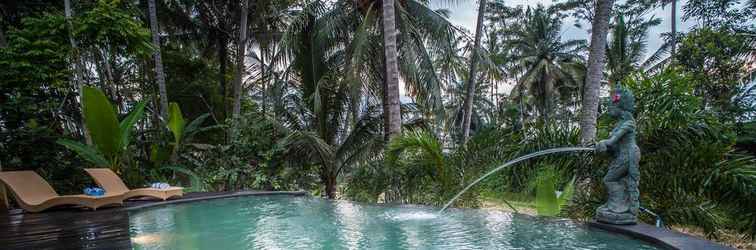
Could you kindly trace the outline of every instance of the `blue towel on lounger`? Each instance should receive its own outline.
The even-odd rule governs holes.
[[[105,190],[101,188],[97,187],[88,187],[83,190],[85,195],[94,196],[102,196],[105,194]]]

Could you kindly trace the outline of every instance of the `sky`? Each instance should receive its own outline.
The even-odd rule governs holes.
[[[449,20],[454,24],[465,28],[474,32],[478,6],[477,1],[473,0],[459,0],[455,1],[439,0],[431,0],[430,7],[434,9],[447,9],[451,11]],[[662,23],[649,29],[648,38],[647,55],[649,55],[658,49],[663,42],[660,38],[660,34],[670,31],[671,24],[670,19],[670,5],[663,8],[658,8],[649,13],[649,17],[652,15],[662,19]],[[589,34],[585,29],[591,26],[583,23],[583,30],[574,26],[575,19],[569,16],[564,22],[562,30],[562,39],[566,40],[577,39],[581,39],[590,40]],[[519,5],[530,6],[534,6],[541,4],[548,7],[553,4],[554,0],[498,0],[504,2],[505,6],[514,7]],[[678,32],[687,32],[695,23],[695,21],[682,22],[679,18],[682,16],[682,8],[687,2],[687,0],[679,0],[677,6],[678,24],[677,26]]]

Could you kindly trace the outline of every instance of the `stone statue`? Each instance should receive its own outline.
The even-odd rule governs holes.
[[[596,146],[596,152],[608,152],[612,158],[607,173],[603,179],[608,195],[607,201],[597,209],[595,219],[601,222],[613,224],[636,224],[639,207],[639,172],[640,150],[636,143],[636,124],[633,116],[635,101],[632,93],[624,88],[619,87],[612,91],[611,102],[608,109],[608,114],[617,121],[617,122],[608,139],[599,141]]]

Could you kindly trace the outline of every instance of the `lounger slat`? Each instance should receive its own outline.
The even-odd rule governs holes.
[[[105,189],[107,193],[122,193],[125,199],[136,197],[151,197],[165,200],[172,197],[181,197],[183,194],[183,187],[170,187],[166,189],[147,188],[129,189],[117,174],[108,168],[90,168],[84,170],[91,176],[92,176],[96,183]]]
[[[33,171],[8,171],[6,172],[0,172],[0,180],[8,186],[16,198],[18,204],[25,210],[29,212],[39,212],[47,209],[53,207],[65,205],[77,205],[87,207],[95,210],[101,206],[116,204],[123,205],[123,194],[109,194],[97,197],[84,195],[73,195],[59,196],[49,184],[41,177]]]

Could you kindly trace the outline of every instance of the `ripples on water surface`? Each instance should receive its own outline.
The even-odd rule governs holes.
[[[131,212],[130,217],[132,244],[137,249],[218,249],[222,250],[243,249],[614,249],[657,249],[642,242],[596,230],[589,229],[569,221],[554,221],[501,212],[469,209],[452,209],[442,214],[436,213],[433,207],[408,207],[380,206],[342,201],[332,201],[311,197],[269,196],[252,196],[179,204]]]

